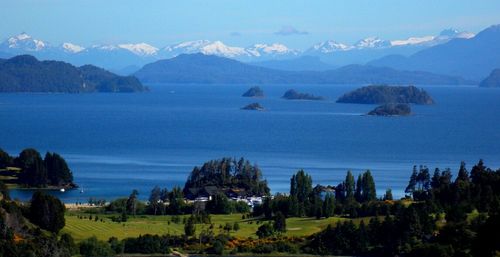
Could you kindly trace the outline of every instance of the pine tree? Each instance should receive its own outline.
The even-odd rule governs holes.
[[[160,207],[162,203],[161,202],[161,189],[157,186],[155,186],[152,190],[149,197],[149,203],[153,210],[154,215],[156,215],[158,210]]]
[[[359,174],[356,182],[355,197],[356,201],[361,202],[362,202],[362,187],[363,179],[361,174]]]
[[[335,198],[331,193],[327,193],[325,196],[323,209],[324,213],[324,215],[326,218],[334,216],[335,208]]]
[[[385,194],[383,198],[383,200],[393,200],[392,190],[390,188],[388,189],[387,189]]]
[[[416,164],[413,168],[413,171],[409,181],[408,185],[405,190],[405,193],[410,194],[412,194],[416,189],[418,173],[417,172],[417,167]]]
[[[371,201],[376,200],[376,192],[375,183],[370,171],[371,170],[367,170],[364,174],[363,172],[362,180],[363,178],[362,185],[362,197],[363,201]]]
[[[355,183],[354,178],[350,170],[348,170],[345,180],[346,199],[347,199],[348,202],[354,200]]]

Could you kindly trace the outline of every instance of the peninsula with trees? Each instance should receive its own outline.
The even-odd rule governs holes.
[[[43,159],[38,151],[32,148],[27,148],[20,152],[19,155],[15,157],[11,156],[0,148],[0,173],[1,179],[4,183],[25,188],[37,188],[60,189],[67,189],[76,188],[77,186],[73,181],[73,175],[66,162],[63,157],[56,153],[47,152]]]

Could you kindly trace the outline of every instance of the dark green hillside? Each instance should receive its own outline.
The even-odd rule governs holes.
[[[94,66],[88,65],[78,68],[68,63],[57,61],[38,61],[35,57],[28,55],[20,55],[7,60],[0,61],[0,92],[47,92],[70,93],[97,92],[138,92],[146,90],[135,77],[122,77]]]

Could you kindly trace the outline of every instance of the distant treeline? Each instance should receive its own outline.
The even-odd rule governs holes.
[[[59,154],[55,153],[47,152],[43,159],[38,151],[32,148],[22,150],[19,155],[15,157],[11,156],[0,148],[0,172],[4,175],[15,177],[18,179],[14,179],[5,182],[19,184],[26,187],[30,187],[43,188],[48,186],[63,187],[67,187],[71,188],[76,186],[73,182],[73,175],[66,162]]]

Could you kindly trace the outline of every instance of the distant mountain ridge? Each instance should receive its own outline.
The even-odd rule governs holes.
[[[7,59],[0,59],[0,92],[47,92],[70,93],[97,92],[138,92],[147,90],[140,82],[137,78],[130,76],[119,76],[103,69],[91,65],[87,65],[80,67],[76,67],[70,64],[59,61],[38,61],[35,57],[28,55],[22,55]]]
[[[200,53],[225,57],[247,62],[258,62],[294,59],[304,56],[316,56],[329,65],[340,66],[351,64],[363,64],[368,61],[389,54],[401,54],[408,55],[432,45],[440,44],[452,38],[459,37],[470,37],[475,34],[464,32],[459,32],[455,30],[447,30],[436,36],[411,37],[403,40],[384,40],[377,37],[370,37],[359,40],[354,44],[335,43],[334,39],[318,43],[304,51],[291,48],[281,43],[257,43],[245,47],[225,45],[222,41],[199,40],[187,41],[160,47],[143,42],[135,43],[127,42],[115,44],[104,44],[85,46],[67,41],[58,45],[53,45],[43,40],[35,38],[24,32],[18,35],[12,36],[0,43],[0,58],[5,58],[25,54],[33,55],[42,60],[58,60],[65,61],[77,66],[91,64],[118,71],[128,67],[140,67],[148,63],[163,59],[171,58],[183,54]],[[305,68],[296,68],[293,70],[302,70]],[[308,70],[313,70],[305,63]],[[317,66],[318,70],[322,70],[321,66]]]
[[[227,58],[212,55],[194,54],[184,54],[170,59],[162,60],[146,65],[134,74],[142,81],[149,83],[219,83],[236,84],[251,83],[316,84],[341,84],[356,83],[360,84],[369,83],[402,84],[470,84],[475,83],[456,77],[439,75],[426,72],[399,71],[394,69],[359,65],[350,65],[333,70],[321,71],[287,71],[271,69],[251,65]]]
[[[482,79],[489,75],[490,71],[496,68],[500,67],[500,25],[494,25],[480,32],[474,37],[467,39],[461,38],[453,39],[446,43],[431,47],[416,53],[408,57],[400,55],[392,55],[368,62],[369,65],[384,67],[390,67],[395,69],[416,70],[432,72],[442,74],[462,76],[469,79],[478,80]]]

